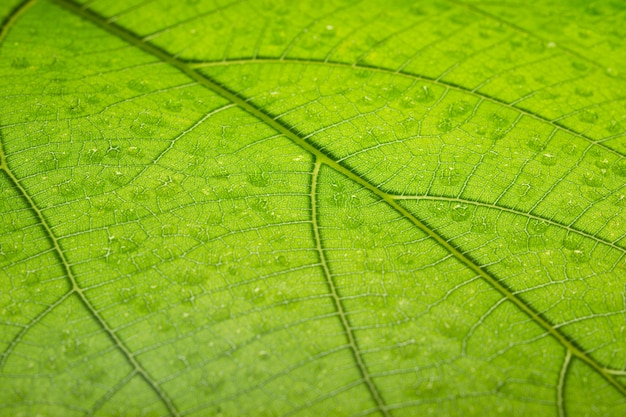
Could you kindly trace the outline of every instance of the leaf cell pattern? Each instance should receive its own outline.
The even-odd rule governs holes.
[[[0,62],[2,106],[0,125],[0,414],[86,416],[298,416],[321,415],[355,416],[470,415],[622,416],[626,411],[626,235],[625,209],[626,145],[626,6],[616,1],[578,2],[546,1],[522,7],[515,3],[447,0],[419,2],[348,1],[138,0],[10,0],[1,3]]]

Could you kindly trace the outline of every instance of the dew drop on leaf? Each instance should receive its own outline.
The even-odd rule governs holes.
[[[591,187],[598,187],[602,186],[603,182],[603,178],[602,175],[596,172],[587,172],[583,174],[583,180],[585,184]]]

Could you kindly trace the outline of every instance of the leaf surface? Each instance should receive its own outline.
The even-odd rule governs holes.
[[[626,411],[626,223],[624,219],[626,163],[625,7],[620,2],[538,2],[523,7],[509,2],[447,1],[412,2],[118,1],[3,1],[0,41],[0,218],[0,414],[67,416],[298,416],[321,415],[354,416],[473,415],[622,416]]]

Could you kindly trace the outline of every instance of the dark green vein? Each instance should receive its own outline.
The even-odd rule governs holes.
[[[546,43],[547,41],[522,27],[515,24],[472,4],[457,0],[446,0],[449,2],[457,6],[463,7],[477,14],[479,14],[490,19],[507,26],[520,33],[531,37]],[[558,49],[559,49],[604,71],[607,69],[597,62],[585,56],[574,50],[563,45],[557,45]]]
[[[387,194],[389,198],[396,200],[415,201],[427,200],[432,201],[437,201],[454,202],[473,205],[477,207],[482,207],[501,211],[543,222],[550,225],[567,230],[567,231],[578,234],[602,244],[606,245],[623,253],[626,253],[626,248],[618,245],[620,238],[613,242],[582,230],[576,227],[572,224],[568,225],[554,220],[530,213],[515,209],[515,208],[464,198],[440,196],[420,195],[403,195]]]
[[[21,16],[24,13],[33,5],[35,4],[37,0],[26,0],[17,6],[5,19],[2,23],[0,27],[0,45],[4,40],[9,32],[14,25]]]
[[[368,370],[359,348],[351,325],[341,298],[338,291],[328,265],[324,252],[318,223],[317,202],[317,186],[321,161],[316,161],[312,175],[311,184],[311,216],[316,247],[325,278],[344,332],[345,333],[355,362],[366,386],[377,407],[385,417],[391,416],[385,403]]]
[[[0,373],[5,365],[7,360],[17,345],[23,338],[26,333],[37,323],[39,322],[59,305],[63,303],[73,293],[72,289],[61,296],[60,298],[43,310],[26,325],[24,327],[20,332],[18,332],[4,352],[0,356]]]
[[[355,63],[347,63],[339,61],[326,61],[314,59],[286,58],[237,58],[237,59],[217,61],[180,61],[184,64],[186,64],[192,69],[214,66],[224,66],[236,64],[288,63],[357,69],[361,69],[396,76],[414,79],[429,82],[439,86],[466,94],[471,95],[515,111],[543,123],[545,123],[574,136],[585,140],[596,146],[602,148],[615,155],[622,157],[622,153],[586,135],[576,131],[557,121],[552,120],[532,111],[487,94],[472,90],[459,84],[441,80],[442,79],[370,65]]]
[[[132,370],[131,372],[116,384],[110,389],[98,400],[94,404],[91,408],[85,415],[85,417],[91,417],[101,409],[104,404],[108,401],[118,392],[128,384],[137,374],[136,370]]]
[[[27,191],[22,185],[13,173],[8,164],[4,148],[4,144],[0,136],[0,170],[5,172],[10,181],[39,222],[43,228],[46,236],[56,255],[71,285],[71,290],[60,299],[63,300],[73,293],[77,295],[81,303],[107,335],[111,341],[118,349],[132,368],[139,374],[140,374],[167,408],[172,416],[178,417],[179,413],[167,395],[156,385],[151,377],[133,355],[123,342],[94,307],[87,297],[84,291],[79,285],[75,275],[59,241],[43,213],[38,207]],[[46,313],[56,306],[54,303],[51,307],[44,311]]]
[[[143,41],[134,34],[119,26],[109,23],[106,19],[67,0],[52,0],[56,3],[79,16],[92,22],[103,29],[145,52],[178,69],[206,88],[227,99],[293,141],[303,149],[316,156],[318,162],[326,164],[376,195],[448,251],[468,268],[481,277],[526,314],[567,349],[576,357],[585,362],[626,397],[626,387],[620,383],[595,360],[579,347],[532,307],[515,295],[512,291],[484,269],[469,256],[465,254],[395,201],[389,198],[385,193],[353,171],[349,170],[308,142],[287,126],[245,99],[208,77],[199,73],[188,63],[175,58],[160,48]],[[589,140],[593,140],[558,124],[557,127]],[[528,114],[542,120],[539,115]],[[348,64],[339,64],[348,67],[354,67]],[[380,71],[393,72],[388,70],[380,69]]]

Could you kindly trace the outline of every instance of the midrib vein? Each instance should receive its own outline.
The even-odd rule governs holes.
[[[363,380],[367,388],[377,407],[385,417],[391,417],[387,407],[378,390],[366,366],[357,343],[353,330],[348,318],[341,298],[336,287],[335,282],[331,274],[325,254],[322,245],[318,221],[317,204],[317,187],[321,163],[320,159],[316,161],[312,175],[310,196],[311,200],[311,217],[316,247],[324,275],[343,329],[346,335],[351,352]]]
[[[83,305],[103,330],[118,349],[129,364],[146,382],[165,405],[172,416],[177,417],[180,415],[167,395],[155,383],[152,378],[136,359],[118,336],[111,328],[88,299],[82,289],[79,285],[72,269],[60,245],[59,241],[42,212],[35,203],[30,195],[18,180],[8,165],[4,148],[4,144],[0,136],[0,170],[4,171],[15,188],[35,215],[43,229],[58,258],[71,285],[71,290],[66,293],[60,300],[64,300],[72,294],[76,294]],[[59,301],[45,311],[48,312],[59,303]],[[6,359],[6,353],[2,360],[3,363]]]
[[[224,66],[239,64],[287,63],[356,69],[360,69],[428,82],[448,89],[471,95],[484,100],[510,109],[540,122],[548,124],[557,129],[568,133],[591,143],[619,157],[623,156],[620,152],[586,135],[576,131],[556,121],[547,118],[539,114],[510,103],[498,98],[465,87],[461,85],[445,81],[439,78],[424,76],[400,70],[395,70],[377,66],[357,63],[349,63],[333,60],[306,59],[282,57],[283,58],[246,58],[228,59],[216,61],[179,61],[186,64],[193,69],[197,69],[205,67]]]
[[[392,199],[384,192],[358,175],[338,163],[309,143],[288,127],[243,98],[208,77],[197,72],[189,64],[170,55],[163,50],[142,40],[130,32],[114,24],[110,23],[104,18],[67,0],[51,0],[72,12],[145,52],[178,69],[206,88],[236,104],[242,109],[256,117],[288,138],[305,150],[316,156],[317,162],[326,164],[373,193],[443,247],[467,267],[490,284],[571,352],[572,356],[576,357],[585,362],[626,397],[626,387],[620,383],[597,362],[571,341],[530,306],[466,255]]]

